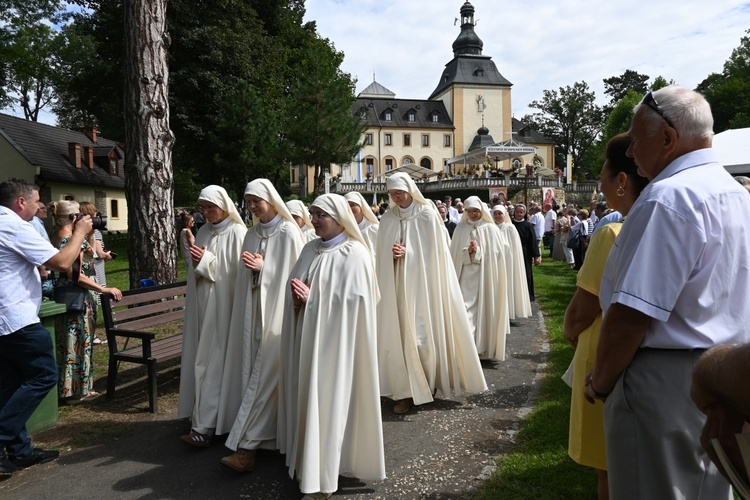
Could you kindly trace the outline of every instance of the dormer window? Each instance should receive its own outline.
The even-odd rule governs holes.
[[[390,109],[388,109],[384,111],[384,120],[388,121],[392,121],[392,110]]]
[[[484,75],[484,69],[480,68],[476,68],[473,73],[473,75],[479,77],[483,77]]]
[[[410,110],[407,114],[407,118],[408,122],[415,122],[416,120],[416,112],[412,110]]]
[[[435,112],[431,115],[431,120],[434,124],[435,123],[439,122],[439,113]]]
[[[120,175],[118,173],[118,162],[117,158],[113,157],[110,157],[109,161],[109,165],[110,175],[116,176]]]

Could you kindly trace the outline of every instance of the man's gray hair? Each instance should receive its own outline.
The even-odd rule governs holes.
[[[39,189],[36,185],[20,178],[9,178],[7,181],[0,183],[0,205],[10,208],[20,196],[29,199],[32,197],[34,191]]]
[[[655,132],[659,126],[665,122],[665,117],[672,123],[680,138],[687,141],[702,140],[711,140],[713,136],[713,126],[714,122],[710,106],[704,97],[696,91],[675,85],[671,85],[653,92],[653,96],[664,116],[660,116],[653,108],[645,116],[649,132]],[[642,106],[642,102],[635,106],[634,113]]]

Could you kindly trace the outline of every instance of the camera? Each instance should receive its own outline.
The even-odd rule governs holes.
[[[110,250],[110,255],[112,259],[116,259],[118,256],[118,254],[114,252],[111,252]]]
[[[107,216],[92,216],[91,218],[93,225],[93,229],[100,230],[100,231],[107,230],[106,224],[107,224]],[[86,215],[79,213],[69,214],[69,219],[74,221],[74,224]]]

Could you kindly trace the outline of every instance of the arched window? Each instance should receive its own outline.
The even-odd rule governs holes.
[[[420,166],[424,168],[431,169],[432,169],[432,162],[430,158],[426,157],[420,160]]]
[[[413,158],[409,156],[405,156],[402,160],[401,165],[406,165],[413,164],[414,162]]]

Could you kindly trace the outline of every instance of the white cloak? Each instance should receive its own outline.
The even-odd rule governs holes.
[[[470,321],[473,328],[474,339],[480,358],[505,360],[505,335],[510,332],[506,269],[500,232],[494,224],[480,219],[476,224],[461,222],[455,230],[450,246],[451,254]],[[478,247],[473,256],[469,254],[468,247],[471,240],[477,241]]]
[[[495,225],[509,246],[509,252],[506,256],[506,263],[508,283],[508,294],[509,312],[511,320],[530,317],[532,313],[531,305],[526,277],[526,271],[520,237],[517,230],[513,224],[508,222]]]
[[[277,445],[286,456],[290,477],[298,477],[302,493],[332,492],[337,490],[339,473],[347,472],[361,479],[379,480],[385,478],[385,471],[376,351],[376,288],[370,253],[361,243],[348,236],[343,242],[330,248],[323,248],[320,240],[307,243],[289,277],[298,278],[310,286],[308,302],[300,308],[295,308],[287,282],[282,340],[282,369],[279,398],[279,419]]]
[[[376,266],[381,298],[378,308],[378,355],[381,395],[397,400],[412,397],[416,405],[433,402],[433,391],[438,388],[444,396],[486,390],[486,384],[475,346],[471,328],[450,254],[444,225],[434,208],[415,202],[410,209],[404,210],[396,206],[383,215],[378,232]],[[406,248],[405,258],[393,260],[392,247],[395,242],[402,242]]]
[[[283,299],[289,274],[303,246],[301,232],[294,222],[279,217],[279,222],[265,229],[259,222],[248,231],[241,251],[253,253],[262,253],[264,257],[263,267],[258,274],[242,264],[238,272],[231,326],[232,347],[242,353],[241,391],[242,403],[225,445],[231,449],[275,449],[278,401],[278,392],[281,334],[284,307]]]
[[[196,236],[195,246],[207,246],[203,257],[197,266],[188,266],[188,287],[186,299],[178,418],[192,417],[192,428],[204,433],[214,429],[218,435],[229,431],[240,406],[242,382],[238,377],[242,364],[242,352],[236,349],[228,349],[230,326],[236,278],[240,264],[241,248],[247,229],[243,224],[231,220],[220,228],[208,223],[201,227]]]
[[[376,248],[377,236],[379,225],[371,222],[364,218],[362,222],[359,226],[362,236],[366,243],[370,252],[374,259],[376,256]],[[366,210],[370,208],[365,207]]]
[[[302,233],[303,243],[303,244],[314,240],[318,238],[318,237],[314,229],[305,226],[300,229]]]

